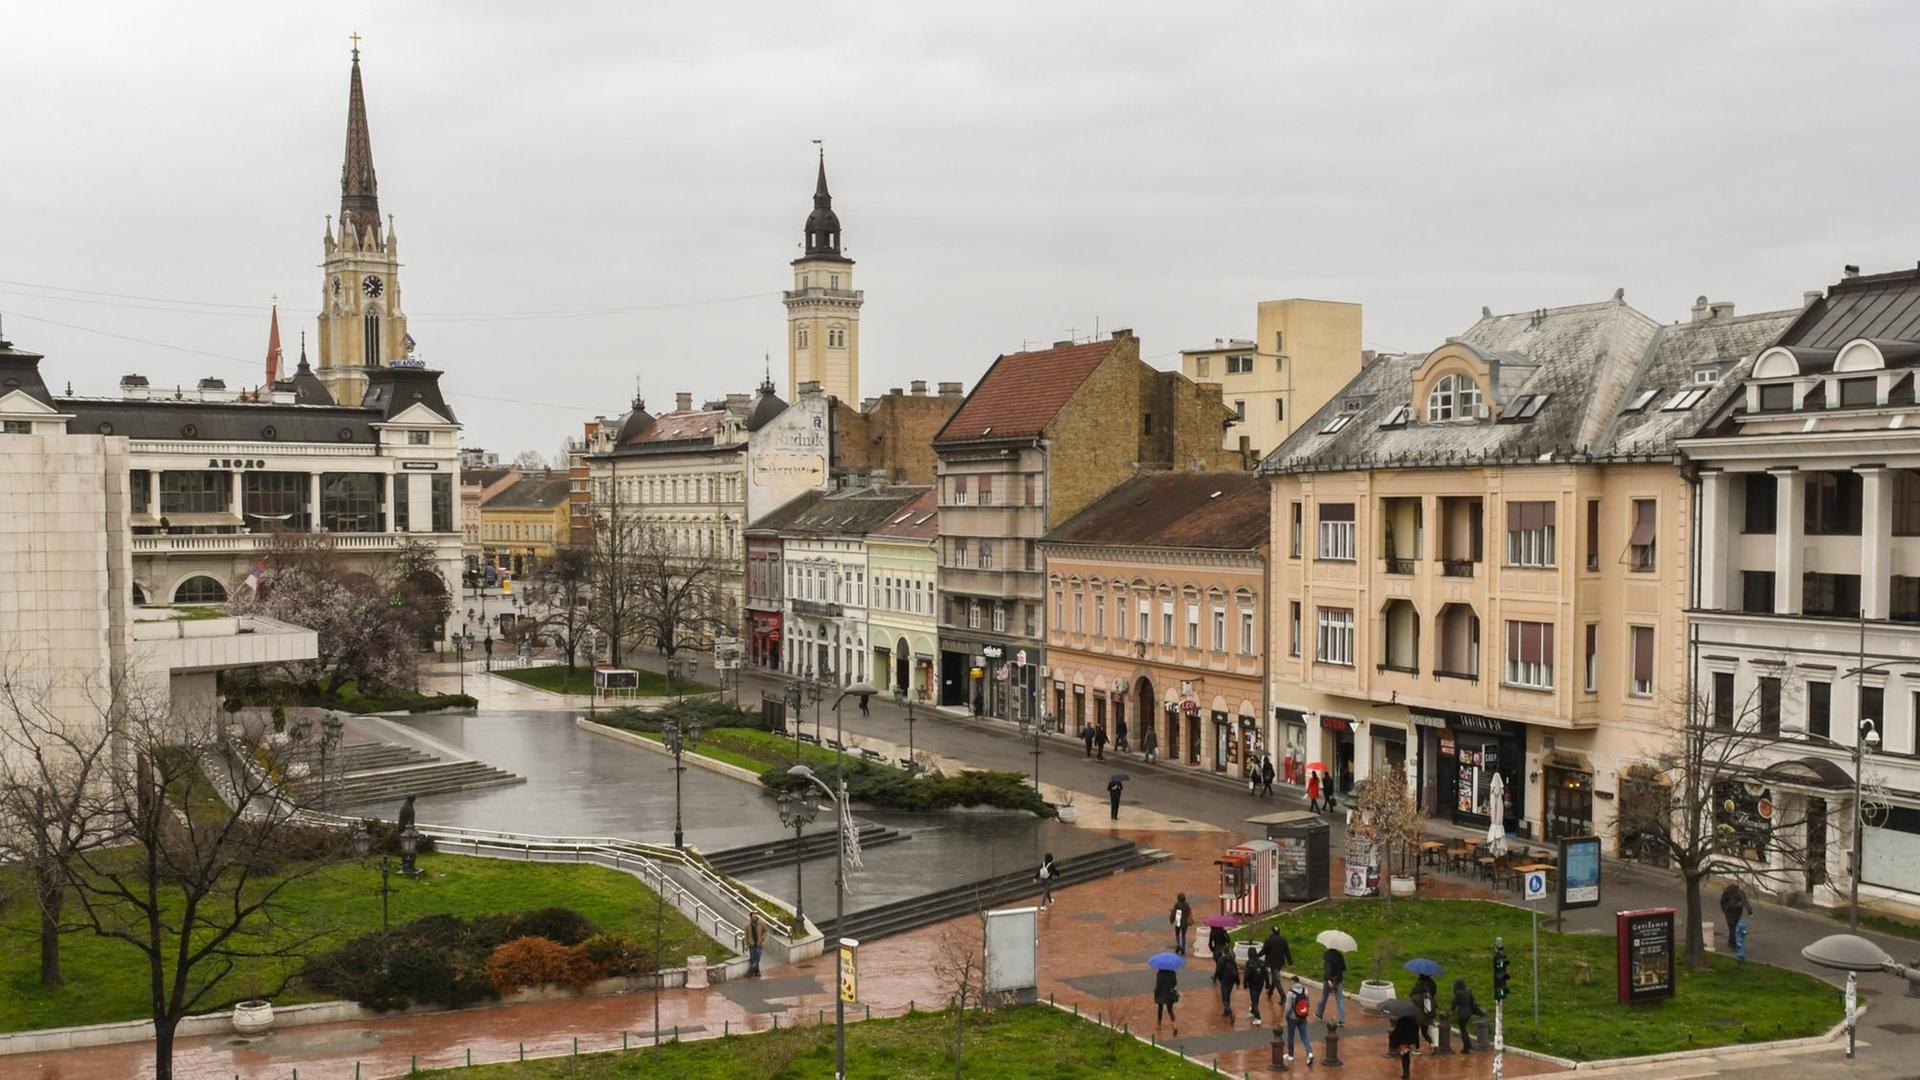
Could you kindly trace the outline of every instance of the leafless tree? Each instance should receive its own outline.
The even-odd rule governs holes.
[[[724,586],[730,567],[719,556],[667,527],[649,522],[639,527],[633,567],[638,588],[637,630],[670,660],[682,649],[707,644],[720,631],[732,625],[729,596]]]
[[[548,467],[548,458],[536,450],[528,449],[520,452],[514,460],[513,467],[521,472],[544,473]]]
[[[642,593],[639,554],[646,528],[633,507],[622,502],[620,483],[609,484],[609,497],[596,505],[592,541],[587,551],[587,573],[592,585],[588,613],[589,623],[608,638],[611,664],[622,667],[626,647],[639,628]]]
[[[541,567],[533,585],[533,596],[539,608],[543,609],[539,631],[544,635],[555,638],[562,647],[568,672],[572,672],[591,627],[589,607],[591,578],[593,566],[592,549],[578,545],[563,545],[555,549],[553,554]]]
[[[1695,692],[1674,703],[1674,722],[1649,748],[1644,761],[1621,770],[1619,831],[1634,855],[1671,862],[1684,883],[1686,948],[1689,964],[1698,970],[1707,967],[1702,902],[1706,880],[1715,877],[1762,882],[1773,890],[1793,889],[1807,862],[1807,816],[1789,817],[1781,803],[1763,797],[1762,773],[1781,744],[1778,704],[1762,702],[1757,688],[1741,700],[1715,703],[1706,693]]]
[[[1391,877],[1393,856],[1397,853],[1404,862],[1420,834],[1425,821],[1409,791],[1403,767],[1395,765],[1385,773],[1371,777],[1360,785],[1355,801],[1358,821],[1356,831],[1370,837],[1378,847],[1382,871]],[[1390,908],[1392,891],[1389,887],[1385,893]]]
[[[962,1075],[965,1026],[968,1009],[980,1007],[986,995],[982,938],[963,926],[951,925],[941,932],[937,940],[931,969],[939,989],[945,994],[954,1014],[954,1025],[951,1048],[957,1080]]]

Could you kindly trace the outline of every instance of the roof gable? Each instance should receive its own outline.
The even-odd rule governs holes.
[[[416,402],[390,418],[386,422],[392,424],[414,424],[451,425],[452,421],[436,412],[424,403]]]
[[[1001,438],[1023,438],[1041,435],[1084,383],[1116,349],[1116,339],[1060,346],[1051,349],[1000,355],[934,438],[935,445]]]

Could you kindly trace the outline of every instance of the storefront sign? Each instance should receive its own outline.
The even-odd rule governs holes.
[[[1513,726],[1503,719],[1472,714],[1454,714],[1449,718],[1451,727],[1458,730],[1498,735],[1505,735],[1513,732]]]
[[[1761,784],[1730,780],[1714,784],[1713,803],[1715,825],[1722,853],[1753,861],[1761,861],[1767,858],[1774,818],[1774,806],[1769,788]]]
[[[415,471],[437,471],[439,467],[438,462],[426,461],[402,461],[402,470]]]
[[[1179,702],[1178,707],[1179,711],[1188,715],[1196,715],[1200,712],[1200,708],[1197,702],[1189,699]]]
[[[1596,837],[1574,837],[1561,839],[1560,853],[1561,879],[1558,906],[1560,910],[1594,907],[1600,904],[1600,889],[1601,841]]]
[[[1028,662],[1027,652],[1023,649],[1017,652],[1015,656],[1014,663],[1019,666],[1026,666]]]
[[[1306,712],[1302,710],[1276,706],[1274,710],[1276,720],[1283,722],[1305,725],[1307,717]]]
[[[1448,726],[1446,718],[1431,714],[1415,711],[1409,711],[1410,719],[1415,726],[1430,728],[1443,729]]]
[[[985,645],[982,650],[982,654],[989,659],[999,659],[1004,655],[1004,651],[1002,647],[995,645]]]
[[[1671,907],[1616,913],[1617,950],[1617,996],[1621,1003],[1637,1003],[1671,997],[1674,992],[1674,943],[1675,911]]]
[[[1454,757],[1456,754],[1456,747],[1453,739],[1449,736],[1442,736],[1439,740],[1439,752],[1442,757]]]
[[[1340,732],[1349,732],[1353,730],[1352,722],[1349,718],[1324,715],[1320,715],[1320,726],[1325,730]]]

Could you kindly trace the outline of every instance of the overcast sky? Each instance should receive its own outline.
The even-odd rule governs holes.
[[[1702,292],[1750,310],[1793,306],[1852,262],[1873,273],[1920,259],[1914,103],[1920,95],[1920,6],[1901,3],[1708,4],[892,3],[407,3],[374,4],[20,4],[7,12],[8,74],[0,83],[0,312],[8,339],[45,355],[48,382],[104,394],[129,370],[168,386],[216,373],[233,385],[260,378],[269,295],[279,294],[289,362],[318,307],[323,216],[337,212],[351,32],[359,31],[382,210],[396,216],[410,326],[476,446],[551,451],[588,416],[623,412],[637,378],[652,403],[751,388],[768,352],[784,394],[784,289],[811,201],[814,138],[825,139],[836,210],[864,292],[862,390],[870,395],[915,378],[974,381],[1000,351],[1130,325],[1155,364],[1174,365],[1179,347],[1250,333],[1257,300],[1302,295],[1362,302],[1370,347],[1423,351],[1470,324],[1484,304],[1503,312],[1602,299],[1623,285],[1636,307],[1671,321]]]

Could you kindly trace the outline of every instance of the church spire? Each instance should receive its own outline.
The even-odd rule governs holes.
[[[377,240],[381,224],[377,193],[377,181],[373,163],[358,48],[359,35],[354,34],[353,43],[347,131],[341,183],[341,220],[343,233],[350,231],[359,241]]]
[[[805,252],[808,257],[840,258],[840,224],[832,206],[832,201],[824,169],[824,149],[821,148],[813,210],[807,219],[805,231]]]
[[[270,391],[274,384],[279,380],[283,362],[282,348],[277,313],[277,296],[273,303],[266,357],[265,387]]]

